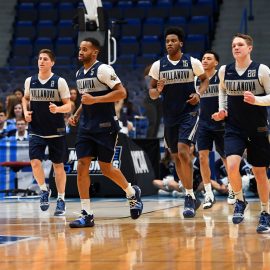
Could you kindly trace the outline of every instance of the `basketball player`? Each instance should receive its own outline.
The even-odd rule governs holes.
[[[207,209],[212,207],[215,202],[215,198],[211,186],[211,173],[209,165],[209,151],[211,151],[213,147],[213,143],[215,142],[216,151],[218,152],[225,166],[226,166],[226,163],[224,151],[224,121],[217,122],[212,119],[212,114],[218,110],[218,97],[219,91],[218,87],[219,83],[218,72],[216,68],[219,62],[219,56],[216,52],[212,51],[206,51],[203,56],[202,60],[202,64],[206,74],[209,79],[209,86],[206,92],[202,95],[200,105],[200,114],[197,137],[197,145],[199,153],[200,165],[200,170],[202,177],[204,185],[205,193],[205,197],[203,205],[203,209]],[[233,192],[230,188],[230,183],[229,188],[228,204],[234,204],[235,200]],[[200,79],[197,79],[196,84],[197,89],[200,84]]]
[[[115,111],[114,102],[118,101],[126,97],[126,90],[117,76],[113,68],[98,61],[97,58],[101,48],[99,42],[93,38],[86,38],[80,43],[79,52],[79,61],[83,62],[83,67],[76,73],[77,84],[77,88],[81,96],[81,105],[73,117],[70,118],[70,125],[76,125],[80,114],[80,118],[76,144],[76,152],[78,160],[78,171],[77,180],[78,188],[81,200],[81,216],[69,224],[71,228],[91,227],[94,226],[94,218],[90,203],[89,189],[90,185],[89,168],[92,159],[97,158],[103,175],[111,179],[125,191],[130,205],[130,212],[132,219],[138,219],[142,212],[143,206],[141,199],[141,189],[137,186],[131,186],[118,168],[113,167],[112,162],[114,154],[114,148],[116,144],[119,127]]]
[[[45,181],[44,171],[42,167],[42,160],[44,159],[45,149],[48,145],[49,153],[49,159],[52,161],[55,175],[55,179],[58,192],[58,196],[56,209],[54,215],[59,216],[65,214],[65,204],[64,197],[65,193],[66,177],[63,164],[66,152],[65,131],[65,125],[63,115],[71,110],[70,95],[68,86],[65,80],[52,72],[52,68],[55,62],[55,57],[52,51],[48,49],[42,49],[38,55],[38,66],[39,70],[38,74],[26,79],[25,84],[24,96],[22,101],[25,118],[29,125],[29,153],[33,174],[41,190],[40,195],[40,207],[42,211],[46,211],[49,207],[49,198],[52,190],[48,190]]]
[[[225,135],[225,148],[228,170],[228,175],[234,192],[237,199],[232,220],[234,224],[238,224],[242,222],[244,218],[244,212],[247,207],[247,203],[243,195],[241,177],[239,171],[239,166],[244,150],[247,149],[247,160],[252,166],[252,170],[257,182],[258,193],[261,203],[261,212],[259,222],[257,229],[257,233],[266,233],[270,232],[269,197],[269,186],[266,173],[266,169],[269,165],[270,155],[270,150],[268,138],[267,119],[267,112],[266,107],[256,105],[263,105],[264,100],[269,100],[270,88],[270,71],[267,66],[251,61],[251,54],[253,47],[253,41],[251,36],[239,33],[234,36],[232,42],[232,52],[235,62],[231,64],[222,66],[219,71],[220,84],[219,89],[219,112],[213,114],[213,118],[218,121],[226,118]],[[260,102],[256,103],[255,100],[250,104],[244,101],[244,93],[247,91],[251,92]],[[245,97],[246,101],[250,101],[248,97]],[[250,96],[247,92],[245,96]]]
[[[149,89],[149,94],[152,99],[157,99],[162,94],[163,111],[165,130],[165,140],[170,150],[175,163],[176,169],[179,179],[181,179],[186,192],[183,215],[186,218],[191,218],[195,216],[196,210],[200,205],[200,201],[196,199],[193,190],[193,180],[192,165],[190,153],[190,145],[194,140],[194,136],[197,128],[199,103],[201,96],[208,87],[208,79],[199,60],[182,53],[181,49],[183,45],[184,34],[182,28],[171,27],[166,30],[165,34],[167,55],[152,64],[149,74],[151,77],[151,89]],[[193,80],[195,75],[199,77],[201,82],[196,93]]]

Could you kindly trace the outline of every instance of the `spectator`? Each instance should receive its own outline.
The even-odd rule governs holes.
[[[14,95],[21,101],[24,94],[24,93],[23,89],[19,88],[16,88],[13,92]]]
[[[27,123],[24,118],[21,118],[16,120],[16,126],[17,130],[15,130],[11,131],[8,135],[10,138],[13,137],[17,140],[15,141],[28,141],[29,139],[27,128]]]

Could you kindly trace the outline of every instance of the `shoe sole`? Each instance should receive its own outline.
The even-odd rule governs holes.
[[[87,226],[85,225],[74,225],[76,224],[72,225],[74,224],[69,224],[69,227],[72,228],[81,228],[94,227],[95,225],[95,224]]]
[[[66,212],[65,211],[62,213],[54,213],[54,216],[61,216],[65,215]]]
[[[203,209],[209,209],[213,207],[213,206],[216,202],[215,198],[214,200],[211,204],[211,205],[208,206],[207,204],[205,207],[203,203]]]
[[[258,234],[265,234],[270,232],[270,227],[269,229],[262,231],[260,231],[256,230]]]

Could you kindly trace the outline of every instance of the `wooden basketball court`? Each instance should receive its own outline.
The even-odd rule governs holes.
[[[67,213],[65,217],[53,217],[55,205],[55,200],[52,201],[49,212],[40,212],[38,199],[1,200],[0,205],[0,269],[59,270],[65,269],[94,270],[172,270],[176,269],[199,270],[231,269],[236,270],[270,270],[270,234],[260,235],[256,233],[259,211],[259,204],[257,200],[249,201],[249,208],[246,213],[245,221],[239,225],[232,224],[231,219],[233,207],[228,205],[223,197],[212,208],[207,210],[199,209],[194,219],[186,219],[182,218],[183,199],[163,198],[152,196],[143,198],[145,209],[140,219],[134,221],[128,217],[129,209],[125,199],[93,199],[92,206],[95,212],[96,227],[83,229],[69,229],[68,222],[79,215],[73,212],[80,212],[80,204],[78,200],[67,200]]]

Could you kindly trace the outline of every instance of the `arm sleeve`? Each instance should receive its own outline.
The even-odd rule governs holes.
[[[201,61],[195,58],[191,57],[190,60],[191,58],[191,63],[194,74],[198,77],[203,74],[205,73],[205,72],[202,65]]]
[[[258,71],[259,79],[260,84],[264,87],[266,94],[265,96],[255,96],[255,101],[254,105],[265,106],[270,106],[270,70],[268,66],[261,64]]]
[[[99,66],[97,74],[97,77],[100,81],[101,82],[106,85],[110,88],[112,89],[116,84],[120,84],[121,82],[121,81],[116,74],[114,68],[106,64],[103,64]]]
[[[155,62],[154,62],[149,72],[149,76],[150,76],[155,80],[159,80],[160,63],[160,61],[159,60]]]
[[[219,85],[219,110],[227,110],[227,99],[226,88],[224,83],[225,69],[226,66],[224,65],[220,67],[218,75],[219,77],[220,82]]]
[[[58,87],[61,99],[71,98],[70,97],[70,93],[69,88],[65,79],[63,78],[59,78],[58,85]]]
[[[30,97],[30,85],[31,77],[29,77],[25,80],[24,87],[24,96],[26,97]]]

